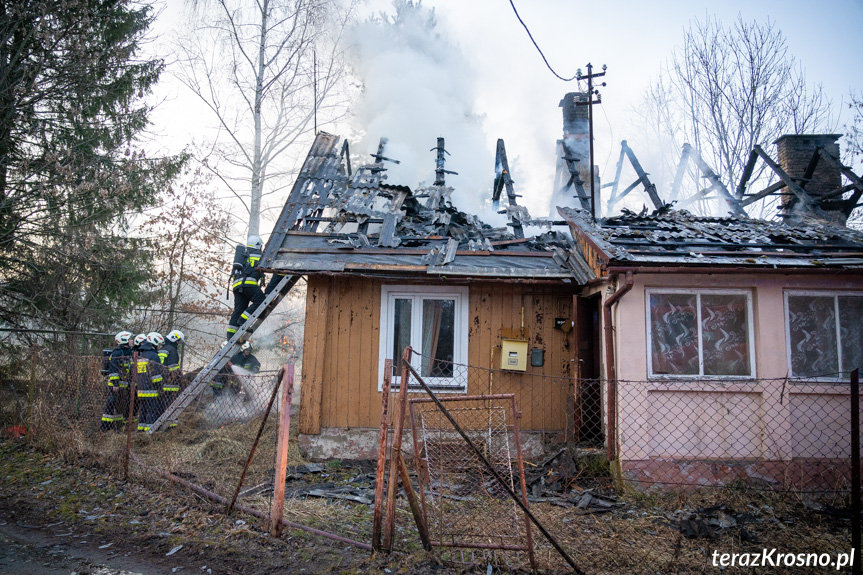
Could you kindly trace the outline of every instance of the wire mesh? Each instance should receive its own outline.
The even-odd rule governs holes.
[[[418,475],[422,478],[421,494],[430,535],[435,546],[486,549],[487,560],[504,561],[512,565],[522,564],[518,555],[504,559],[504,551],[529,552],[531,544],[524,514],[479,458],[475,451],[464,440],[436,404],[414,399],[411,403],[411,417],[413,432],[417,440]],[[504,480],[511,491],[521,494],[523,477],[521,472],[519,447],[514,436],[514,409],[512,398],[479,399],[465,397],[443,399],[446,409]],[[474,551],[474,560],[479,559]]]

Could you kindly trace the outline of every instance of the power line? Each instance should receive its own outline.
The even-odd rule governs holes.
[[[547,67],[557,78],[567,82],[581,78],[580,77],[580,73],[576,73],[573,77],[565,78],[558,74],[550,65],[544,54],[534,39],[529,29],[520,16],[512,0],[509,1],[517,18],[524,28],[533,44],[541,56]]]

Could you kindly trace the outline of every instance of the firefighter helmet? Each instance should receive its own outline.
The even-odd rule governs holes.
[[[260,237],[256,235],[249,235],[247,242],[247,247],[253,248],[257,250],[261,250],[263,246],[262,241]]]
[[[149,332],[146,337],[147,341],[157,348],[163,344],[165,340],[161,334],[157,332]]]
[[[142,333],[137,335],[136,335],[133,341],[135,346],[141,345],[147,338],[146,334]]]
[[[250,352],[252,347],[250,342],[249,341],[245,341],[247,342],[244,342],[240,349],[243,351],[249,350]]]
[[[184,335],[182,331],[175,329],[168,333],[166,337],[167,340],[175,343],[181,340],[184,340]]]
[[[118,345],[125,345],[129,343],[130,339],[135,335],[128,331],[121,331],[115,335],[115,340]]]

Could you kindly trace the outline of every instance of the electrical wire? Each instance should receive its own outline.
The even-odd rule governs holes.
[[[520,16],[514,4],[513,0],[510,0],[510,4],[517,18],[527,33],[531,41],[539,53],[549,70],[558,78],[566,82],[578,79],[581,74],[577,74],[569,78],[565,78],[558,74],[550,65],[544,54],[533,37],[529,29]]]

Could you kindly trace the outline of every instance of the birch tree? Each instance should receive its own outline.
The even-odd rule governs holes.
[[[352,12],[352,6],[344,7],[335,0],[201,0],[195,7],[192,32],[178,44],[182,56],[176,75],[200,99],[214,121],[216,130],[209,156],[202,161],[242,203],[248,213],[248,234],[260,235],[260,221],[263,198],[284,186],[292,165],[288,153],[293,145],[313,134],[316,120],[331,121],[341,116],[346,108],[336,89],[343,77],[344,67],[339,41]]]

